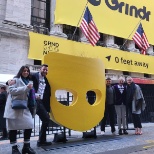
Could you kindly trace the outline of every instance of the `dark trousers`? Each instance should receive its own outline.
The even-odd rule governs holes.
[[[41,100],[37,100],[37,110],[36,114],[38,115],[42,122],[41,131],[40,129],[39,136],[39,141],[43,143],[44,142],[46,141],[46,133],[48,125],[49,125],[50,117],[44,106],[42,101]]]
[[[9,132],[9,136],[10,142],[11,144],[16,143],[17,135],[17,130],[10,130]],[[30,141],[30,140],[32,129],[25,129],[24,132],[24,141]]]
[[[132,114],[132,121],[133,119],[134,128],[142,128],[140,117],[140,115],[138,114]]]
[[[101,131],[105,131],[105,127],[108,116],[109,116],[110,125],[111,127],[111,131],[112,133],[115,132],[115,109],[114,105],[106,105],[105,108],[104,116],[101,122]]]
[[[2,129],[3,135],[3,137],[6,138],[8,137],[7,129],[5,128]]]
[[[6,123],[6,119],[4,118],[3,117],[5,109],[5,106],[0,106],[0,130],[2,130],[3,137],[6,138],[7,138],[7,134]]]

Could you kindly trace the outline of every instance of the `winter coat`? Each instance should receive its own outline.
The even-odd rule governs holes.
[[[5,118],[15,119],[19,117],[20,115],[20,117],[24,115],[23,114],[24,110],[23,109],[19,110],[16,110],[12,109],[11,105],[12,105],[11,103],[12,99],[15,100],[28,100],[27,93],[29,90],[25,84],[20,77],[18,80],[16,77],[15,81],[16,79],[16,83],[14,85],[10,86],[9,87],[9,93],[8,98],[6,104],[4,115]]]
[[[134,97],[133,95],[132,108],[132,113],[137,114],[141,114],[141,111],[145,111],[144,110],[146,106],[144,98],[140,87],[138,86],[140,85],[135,84],[136,89],[135,90]],[[137,110],[137,104],[140,99],[141,101],[140,100],[141,104],[139,108]]]
[[[21,109],[15,110],[17,109],[12,109],[11,104],[12,99],[15,100],[28,100],[27,93],[28,95],[29,90],[27,86],[22,80],[21,78],[14,78],[16,81],[15,85],[9,86],[9,93],[6,104],[5,109],[4,116],[6,119],[10,119],[7,121],[11,121],[17,122],[16,125],[17,126],[16,129],[28,129],[33,128],[33,121],[32,116],[28,108],[26,109]],[[13,130],[15,129],[13,125],[12,131]],[[20,122],[19,127],[18,124],[19,120]]]

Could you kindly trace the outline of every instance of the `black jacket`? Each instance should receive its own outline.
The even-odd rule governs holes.
[[[5,106],[7,98],[7,92],[3,92],[1,93],[0,94],[0,108],[5,108]]]
[[[108,88],[112,88],[113,91],[113,102],[112,105],[115,105],[115,101],[116,101],[116,95],[115,95],[115,91],[113,86],[109,86],[110,87],[106,86],[106,100],[105,100],[105,103],[106,105],[110,105],[108,104],[108,99],[110,96],[107,91]],[[111,105],[111,104],[110,104]]]
[[[51,89],[50,85],[46,77],[44,77],[46,85],[44,92],[43,98],[42,102],[43,100],[43,104],[45,108],[47,111],[48,112],[50,112],[50,103]],[[39,72],[31,74],[31,80],[32,78],[34,88],[36,93],[37,93],[39,86]]]
[[[123,93],[121,94],[118,88],[118,85],[115,85],[114,87],[116,98],[115,105],[121,105],[123,103],[125,106],[126,104],[126,86],[123,85],[124,89]]]

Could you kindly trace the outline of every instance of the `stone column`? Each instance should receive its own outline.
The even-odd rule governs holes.
[[[67,38],[67,35],[63,33],[63,25],[57,24],[56,26],[54,23],[55,18],[54,15],[55,8],[56,4],[56,0],[51,0],[50,11],[50,35],[53,35],[59,37]]]
[[[6,5],[6,0],[0,0],[0,24],[2,24],[2,20],[3,21],[5,17]]]
[[[31,0],[5,0],[7,1],[6,5],[6,9],[5,20],[7,21],[16,23],[21,24],[30,25],[31,21]]]
[[[114,36],[109,35],[105,34],[103,36],[104,43],[107,47],[112,48],[120,49],[119,48],[119,46],[118,45],[114,43]]]
[[[125,42],[125,47],[126,47],[128,51],[133,52],[135,52],[140,53],[139,49],[136,49],[135,46],[135,42],[132,40],[127,40],[126,44]],[[126,41],[125,39],[124,41]]]
[[[80,30],[79,29],[80,34],[80,38],[81,42],[88,43],[86,44],[90,43],[87,39],[83,32]]]
[[[2,0],[5,1],[5,4],[3,3],[3,7],[5,5],[4,16],[3,17],[2,25],[0,29],[0,55],[1,53],[0,60],[0,64],[1,68],[0,69],[0,73],[5,74],[16,74],[21,66],[27,64],[31,64],[32,66],[34,62],[35,61],[27,58],[29,46],[29,37],[28,32],[32,30],[33,30],[31,25],[30,27],[31,19],[31,0]]]
[[[147,51],[147,54],[150,55],[154,56],[154,52],[153,47],[151,44]]]

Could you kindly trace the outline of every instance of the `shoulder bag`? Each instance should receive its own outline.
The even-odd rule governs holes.
[[[27,100],[12,100],[12,109],[27,109]]]

